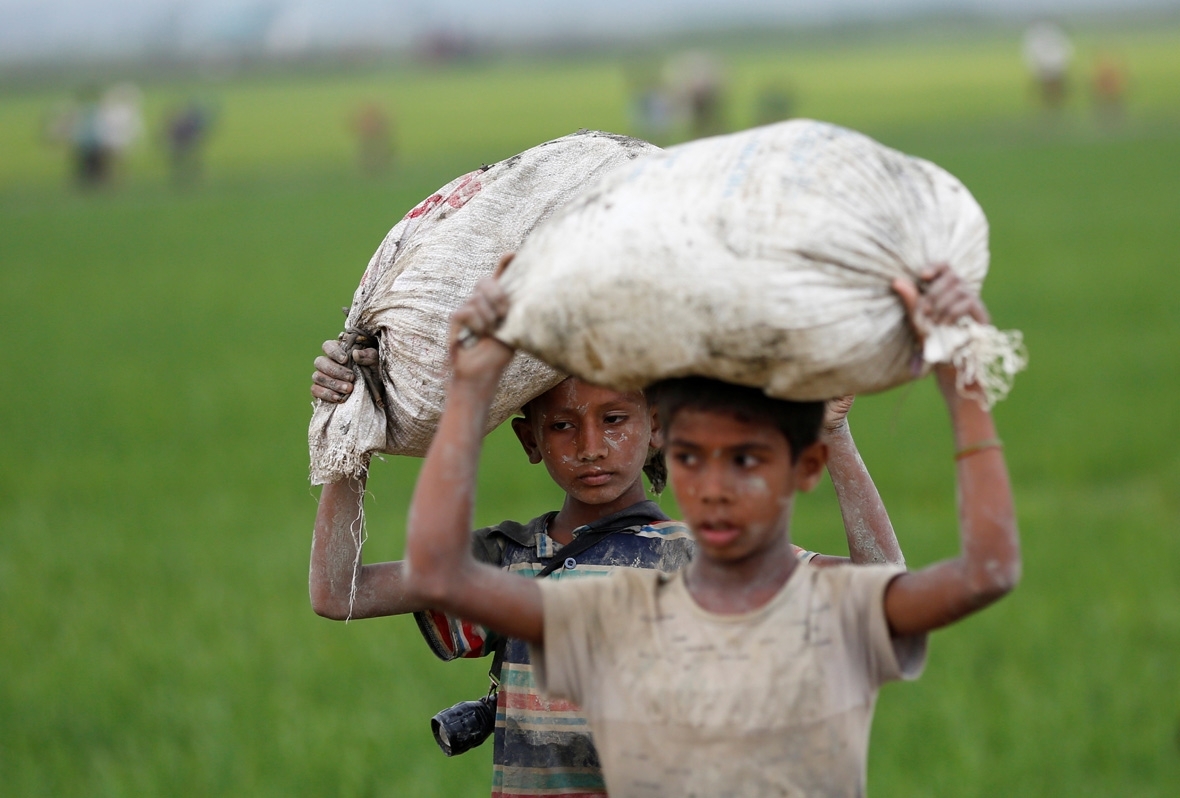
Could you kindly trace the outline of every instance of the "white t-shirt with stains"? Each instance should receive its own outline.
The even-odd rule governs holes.
[[[889,680],[917,678],[925,662],[926,636],[891,638],[883,610],[884,587],[904,568],[888,566],[841,566],[824,568],[801,562],[779,593],[762,608],[742,615],[719,615],[700,609],[687,591],[682,572],[672,575],[625,569],[608,578],[554,583],[542,580],[545,644],[532,650],[533,673],[542,689],[580,704],[589,720],[611,796],[861,796],[865,789],[868,736],[879,686]]]

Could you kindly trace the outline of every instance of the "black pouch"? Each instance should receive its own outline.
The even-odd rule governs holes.
[[[450,756],[461,754],[482,744],[494,730],[497,698],[494,688],[488,695],[477,700],[460,702],[437,713],[431,720],[431,727],[434,738],[445,755]]]

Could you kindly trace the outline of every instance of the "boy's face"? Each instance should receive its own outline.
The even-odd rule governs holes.
[[[591,505],[608,504],[618,499],[640,480],[651,442],[654,419],[641,392],[622,393],[569,378],[529,404],[529,417],[514,419],[513,427],[532,463],[544,462],[553,480],[573,499]]]
[[[794,495],[797,490],[811,490],[821,477],[827,453],[824,443],[813,444],[792,464],[789,443],[781,431],[768,421],[748,421],[723,411],[684,408],[677,412],[666,430],[669,476],[678,504],[696,539],[698,554],[717,562],[739,562],[789,540],[787,534]]]

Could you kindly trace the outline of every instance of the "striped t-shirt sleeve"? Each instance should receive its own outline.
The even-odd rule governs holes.
[[[497,635],[481,625],[462,620],[439,611],[425,610],[414,614],[422,635],[435,655],[444,662],[460,658],[476,658],[486,656],[492,652],[497,642]]]

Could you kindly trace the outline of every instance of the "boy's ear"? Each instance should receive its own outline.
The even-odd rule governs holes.
[[[828,449],[827,444],[821,441],[817,441],[802,451],[795,465],[796,483],[797,490],[804,491],[810,491],[816,487],[823,475],[828,457]]]
[[[528,419],[521,417],[511,419],[511,426],[522,446],[531,464],[537,464],[542,462],[541,451],[535,436],[532,424]]]
[[[651,433],[649,445],[653,448],[660,449],[664,448],[664,432],[660,424],[658,409],[654,407],[649,409],[650,417],[650,425]]]

